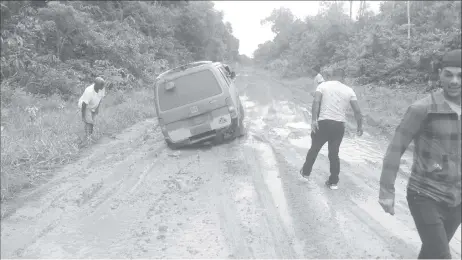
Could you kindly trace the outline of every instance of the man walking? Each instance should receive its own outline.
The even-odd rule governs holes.
[[[316,85],[317,86],[323,82],[325,81],[323,77],[320,73],[320,69],[321,70],[319,65],[317,65],[312,69],[315,71],[316,75],[314,79],[314,81]]]
[[[88,86],[80,98],[78,104],[79,108],[81,111],[82,119],[85,125],[85,130],[86,136],[90,139],[93,132],[94,125],[95,121],[95,117],[99,112],[99,108],[102,99],[105,95],[105,81],[101,77],[97,77],[92,85]]]
[[[394,215],[395,193],[394,185],[399,167],[401,158],[411,141],[415,143],[412,172],[407,187],[407,201],[422,243],[422,247],[418,256],[419,259],[451,259],[449,243],[461,222],[461,80],[461,49],[446,53],[443,57],[439,71],[439,77],[442,90],[432,93],[427,97],[414,103],[409,107],[396,131],[384,157],[380,183],[379,201],[385,212]]]
[[[330,176],[326,183],[327,186],[332,189],[338,189],[339,175],[340,171],[339,148],[344,135],[347,108],[351,105],[355,114],[358,126],[357,133],[360,137],[363,133],[362,126],[362,115],[358,104],[356,95],[353,89],[342,83],[344,79],[345,74],[343,69],[336,69],[333,73],[333,80],[322,83],[317,87],[312,108],[312,127],[311,138],[312,142],[311,147],[308,152],[303,167],[299,172],[305,178],[311,175],[312,168],[314,163],[320,150],[327,141],[328,143],[328,155],[330,163]]]

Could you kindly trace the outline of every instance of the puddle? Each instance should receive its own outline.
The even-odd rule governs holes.
[[[362,137],[358,137],[354,136],[351,138],[344,137],[340,149],[340,158],[350,163],[366,163],[381,164],[384,156],[384,151],[378,150],[373,147],[380,147],[381,144],[378,144],[376,140],[371,140],[374,138],[367,138],[370,136],[365,133]],[[305,149],[309,149],[311,145],[311,137],[308,135],[303,137],[297,138],[289,138],[289,142],[294,146]],[[286,124],[287,127],[295,129],[304,129],[311,130],[311,125],[305,122],[294,122]],[[321,154],[327,155],[328,151],[328,145],[327,142],[321,150],[320,153]],[[409,170],[408,165],[402,165],[404,170]]]
[[[259,106],[257,107],[258,113],[259,113],[261,118],[265,118],[268,114],[269,110],[269,105],[264,105],[266,106]]]
[[[272,128],[270,131],[278,136],[282,138],[287,138],[288,136],[291,132],[290,130],[282,128]]]
[[[381,164],[383,157],[383,153],[372,148],[372,147],[378,145],[366,140],[356,139],[348,139],[344,138],[342,142],[340,149],[339,158],[349,163],[366,163]],[[311,145],[311,137],[309,136],[298,138],[289,138],[289,142],[294,146],[304,149],[309,149]],[[319,153],[326,156],[328,155],[328,142],[322,148]],[[407,166],[403,165],[403,169]]]
[[[293,145],[297,147],[305,149],[309,149],[311,145],[311,138],[308,136],[304,137],[298,139],[295,139],[289,138],[289,142]]]
[[[280,101],[282,102],[278,102],[278,106],[277,111],[280,111],[277,113],[282,113],[293,116],[296,113],[289,107],[289,103],[286,101]]]
[[[339,155],[340,159],[349,163],[350,164],[365,164],[374,165],[378,167],[382,166],[383,159],[387,143],[379,143],[371,139],[362,137],[344,138],[340,147],[340,151]],[[290,144],[296,147],[308,150],[311,145],[311,136],[305,136],[298,138],[288,138]],[[403,156],[405,163],[401,163],[400,168],[403,172],[410,173],[412,166],[412,153],[406,152]],[[328,144],[326,143],[318,153],[328,157]]]
[[[255,120],[252,121],[252,123],[255,127],[256,130],[263,130],[265,128],[266,124],[260,117],[259,119]]]
[[[293,123],[289,123],[285,125],[288,127],[299,129],[307,129],[311,130],[311,125],[305,122],[297,122]]]
[[[362,137],[344,138],[341,144],[339,157],[343,160],[352,163],[367,163],[376,165],[381,167],[388,143],[386,142],[379,142],[371,138],[367,138],[364,134]],[[412,154],[407,151],[402,157],[405,162],[400,164],[400,169],[405,172],[410,173],[412,165]]]
[[[340,151],[341,151],[339,155],[341,159],[346,161],[350,163],[365,163],[370,162],[375,164],[379,164],[382,162],[383,154],[380,152],[372,148],[373,146],[377,146],[377,144],[364,139],[355,138],[353,139],[344,139],[341,144]]]
[[[252,108],[256,106],[256,104],[254,102],[250,101],[245,101],[244,105],[246,109],[247,108]]]
[[[293,120],[297,117],[295,115],[291,114],[279,114],[279,111],[278,113],[277,120],[280,124],[284,124],[285,123],[295,121]]]

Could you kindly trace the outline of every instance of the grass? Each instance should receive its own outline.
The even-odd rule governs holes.
[[[46,175],[56,167],[73,161],[84,147],[84,127],[77,106],[77,99],[66,102],[56,95],[49,98],[38,98],[16,89],[8,97],[8,105],[2,104],[1,124],[2,128],[1,137],[1,200],[11,198],[20,190],[28,187],[32,187],[46,178]],[[102,103],[95,127],[95,140],[99,139],[104,135],[117,133],[141,120],[155,116],[155,109],[153,105],[153,90],[141,89],[125,93],[117,91],[109,91]]]
[[[422,85],[422,92],[414,88],[405,89],[407,88],[392,89],[380,86],[368,85],[363,86],[353,86],[354,89],[358,98],[359,103],[364,115],[364,123],[370,126],[378,128],[385,134],[389,136],[393,133],[395,129],[401,120],[408,107],[414,102],[424,97],[429,94],[423,92],[424,87]]]

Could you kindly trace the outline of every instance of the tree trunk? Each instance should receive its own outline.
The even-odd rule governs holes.
[[[360,1],[359,13],[358,17],[359,15],[359,18],[362,18],[364,15],[366,5],[365,7],[365,1]]]
[[[352,19],[352,8],[353,2],[354,1],[350,0],[350,19]]]
[[[410,14],[410,1],[407,1],[407,10],[408,26],[408,48],[410,47],[411,39],[411,31]]]
[[[63,36],[60,30],[57,27],[56,32],[56,56],[59,60],[60,58],[60,56],[62,44],[62,40]]]

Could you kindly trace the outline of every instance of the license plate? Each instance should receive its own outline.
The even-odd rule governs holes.
[[[196,135],[212,130],[209,124],[205,124],[205,125],[198,126],[194,128],[191,129],[191,133],[193,136]]]
[[[206,121],[207,117],[203,116],[201,116],[193,118],[193,123],[194,125],[198,125],[204,123]]]

